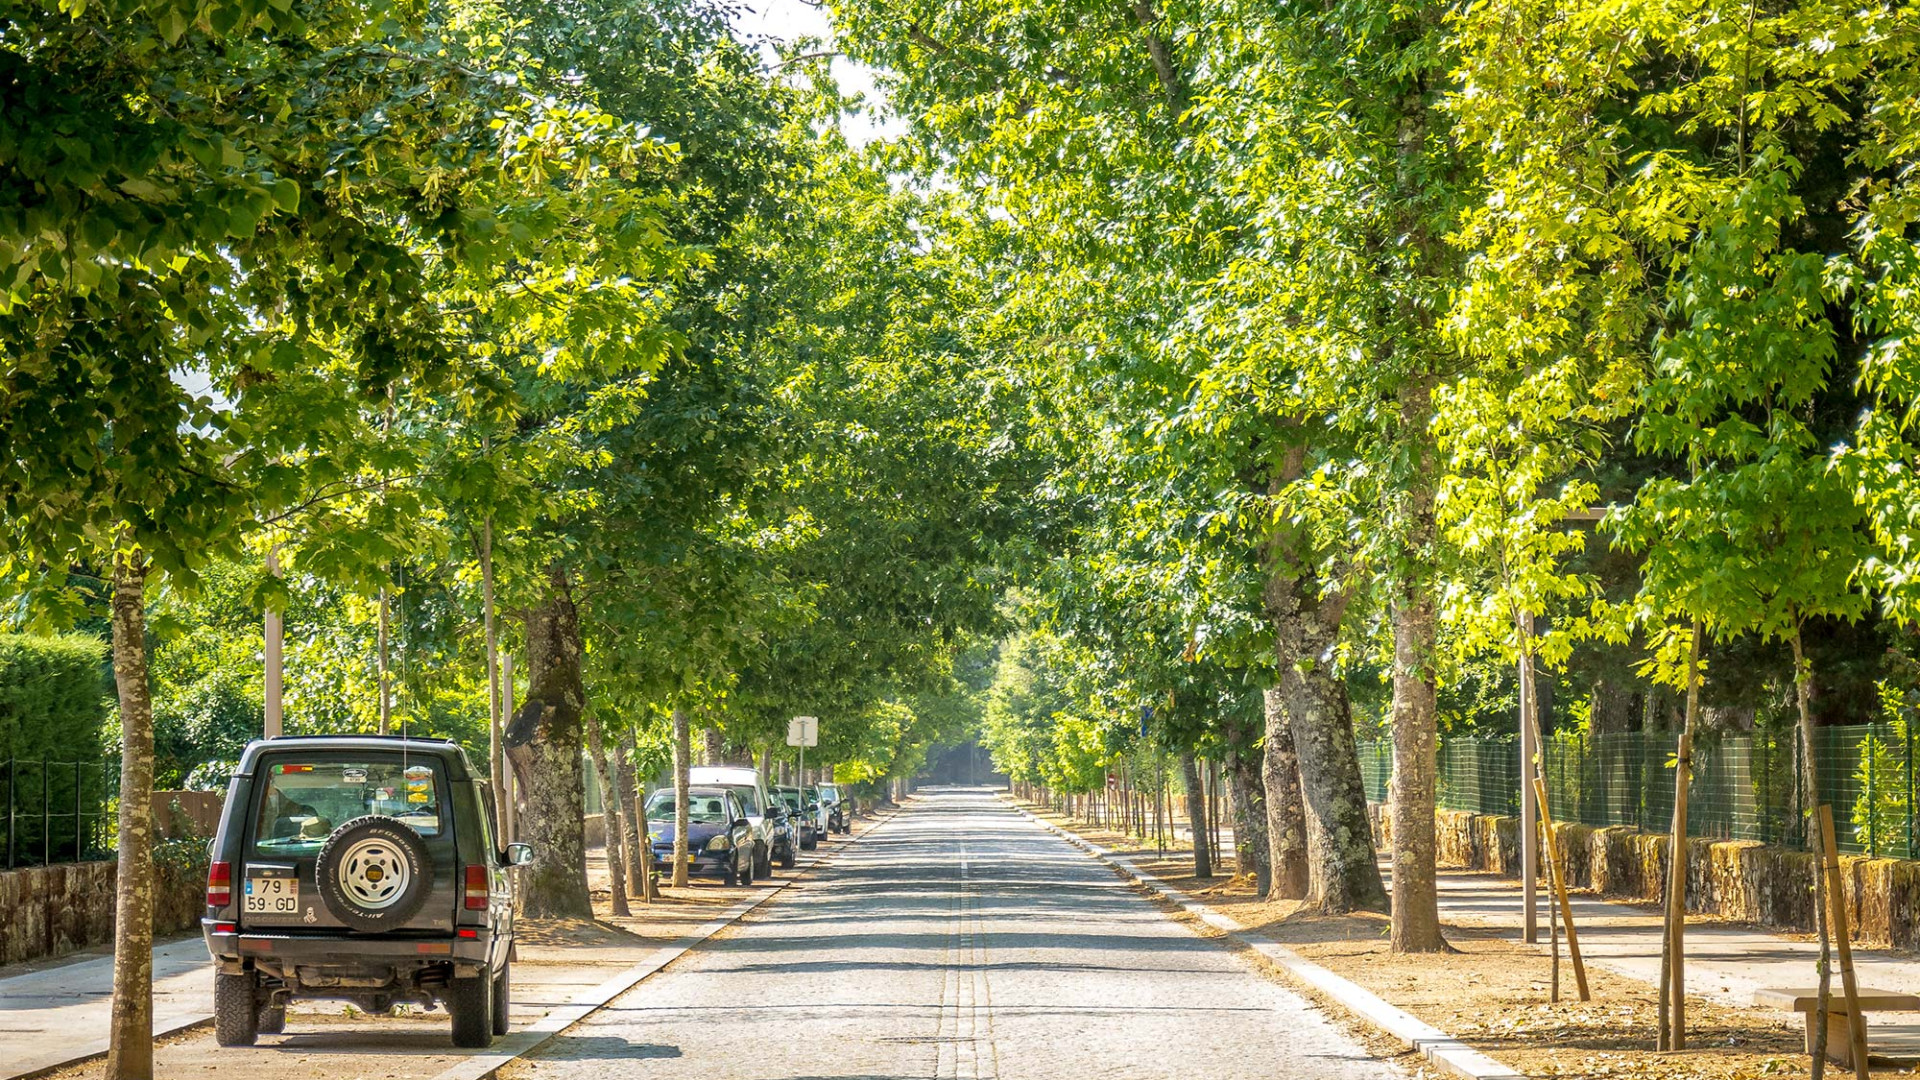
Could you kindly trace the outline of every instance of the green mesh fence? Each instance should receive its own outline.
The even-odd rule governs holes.
[[[1690,836],[1754,841],[1805,848],[1808,801],[1799,783],[1798,741],[1792,731],[1700,735],[1695,741],[1688,830]],[[1821,728],[1814,733],[1820,801],[1832,806],[1841,851],[1906,858],[1920,856],[1915,827],[1915,735],[1904,722]],[[1550,735],[1542,757],[1554,819],[1596,826],[1629,825],[1655,832],[1670,829],[1674,792],[1672,764],[1678,738],[1674,732],[1634,732],[1592,736]],[[1438,803],[1444,809],[1510,816],[1519,814],[1520,761],[1517,740],[1443,740],[1437,752]],[[1373,741],[1359,746],[1361,772],[1369,799],[1385,802],[1392,769],[1391,744]]]

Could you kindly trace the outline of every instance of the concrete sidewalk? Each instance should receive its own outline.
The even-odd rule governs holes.
[[[87,957],[0,980],[0,1077],[14,1077],[50,1068],[80,1057],[107,1051],[113,959],[108,955]],[[153,951],[154,1029],[157,1037],[206,1019],[212,992],[212,970],[204,943],[198,937],[157,946]]]
[[[1688,993],[1730,1005],[1752,1009],[1755,990],[1778,987],[1810,987],[1816,984],[1817,943],[1753,927],[1689,922],[1686,934],[1685,958]],[[1661,948],[1661,914],[1652,907],[1575,895],[1570,899],[1583,957],[1587,963],[1657,987]],[[1519,881],[1490,874],[1442,870],[1439,877],[1439,905],[1443,922],[1510,930],[1517,939],[1525,913]],[[1855,946],[1853,957],[1859,987],[1920,994],[1920,957]],[[1920,1057],[1920,1018],[1914,1014],[1870,1013],[1875,1053]],[[1548,890],[1542,885],[1536,899],[1541,950],[1548,949]],[[1570,968],[1563,967],[1563,993],[1571,995],[1573,984]],[[1784,1025],[1799,1028],[1798,1016],[1777,1013]],[[1841,992],[1837,973],[1832,987],[1836,996]]]

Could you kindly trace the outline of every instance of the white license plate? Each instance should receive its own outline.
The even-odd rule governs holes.
[[[243,911],[247,913],[278,914],[294,914],[298,912],[299,898],[299,885],[297,877],[248,877],[246,884]]]

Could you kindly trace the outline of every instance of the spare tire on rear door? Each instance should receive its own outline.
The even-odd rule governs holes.
[[[316,886],[327,908],[347,927],[364,932],[377,932],[402,927],[420,909],[431,887],[432,870],[422,838],[410,826],[385,816],[369,815],[347,821],[335,830],[320,849],[314,866]]]

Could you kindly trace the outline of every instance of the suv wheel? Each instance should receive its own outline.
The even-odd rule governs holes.
[[[281,1034],[285,1032],[286,1012],[286,1002],[282,1000],[276,1002],[271,1000],[259,1006],[256,1025],[259,1034]]]
[[[756,843],[754,855],[755,866],[753,872],[753,876],[761,878],[770,877],[773,869],[771,855],[764,846]]]
[[[790,838],[784,848],[780,860],[781,869],[793,869],[797,862],[796,842]]]
[[[739,873],[738,872],[739,856],[737,850],[733,856],[722,869],[721,880],[722,885],[730,887],[738,884]]]
[[[744,863],[738,867],[738,885],[743,886],[750,886],[755,879],[754,868],[755,859],[753,849],[748,849]]]
[[[491,1009],[492,1033],[495,1037],[509,1034],[511,988],[510,971],[511,967],[510,962],[504,963],[493,983]]]
[[[328,909],[346,926],[364,932],[377,932],[403,926],[421,908],[431,887],[432,869],[422,837],[408,825],[385,816],[369,815],[346,822],[333,832],[319,851],[314,866],[315,883]]]
[[[449,979],[443,1000],[450,1017],[452,1044],[460,1048],[485,1048],[491,1045],[493,1034],[493,1017],[492,992],[495,979],[483,974],[475,977]]]
[[[214,991],[215,1034],[217,1044],[224,1047],[254,1046],[259,1032],[260,1005],[257,999],[258,980],[255,972],[247,971],[239,974],[216,973]]]

